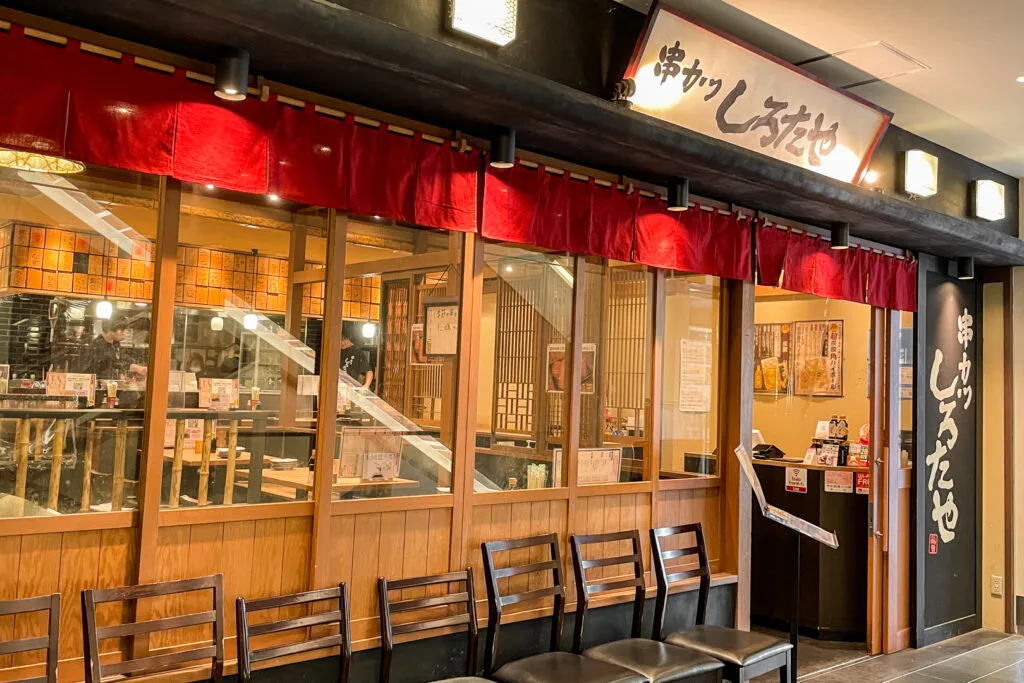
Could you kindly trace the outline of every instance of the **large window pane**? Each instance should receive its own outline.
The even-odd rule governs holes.
[[[665,330],[662,361],[661,452],[661,477],[666,479],[719,476],[719,387],[718,383],[720,354],[720,281],[712,276],[671,273],[665,278]]]
[[[0,485],[0,516],[49,515],[136,508],[138,468],[147,380],[148,343],[154,272],[153,250],[157,220],[157,178],[96,167],[70,176],[0,167]]]
[[[291,296],[288,287],[289,270],[323,268],[326,248],[326,211],[260,196],[241,195],[206,186],[186,186],[182,199],[176,284],[168,418],[165,427],[163,500],[172,507],[283,501],[308,498],[311,489],[317,422],[318,363],[322,328],[322,286],[318,300],[310,283]],[[320,310],[321,317],[302,312]]]
[[[579,485],[640,481],[644,476],[644,465],[649,453],[650,440],[647,426],[650,403],[650,369],[652,337],[653,273],[643,266],[613,261],[606,263],[588,261],[585,265],[583,326],[578,466]]]
[[[573,258],[565,255],[545,253],[510,245],[486,243],[484,247],[484,291],[482,303],[476,437],[476,490],[508,490],[559,486],[563,484],[565,432],[567,417],[568,354],[571,349],[572,298],[575,281]]]

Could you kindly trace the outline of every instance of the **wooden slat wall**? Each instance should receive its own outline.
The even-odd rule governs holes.
[[[651,526],[651,493],[638,493],[604,496],[590,496],[577,500],[575,507],[575,525],[573,530],[575,534],[597,534],[631,530],[636,529],[640,531],[645,571],[650,571],[650,545],[647,531]],[[587,559],[632,553],[631,542],[622,541],[614,543],[588,546],[584,548],[584,555]],[[630,564],[595,568],[588,571],[588,579],[619,577],[632,574],[633,568]]]
[[[721,547],[721,492],[718,486],[706,488],[671,490],[660,491],[657,509],[658,522],[657,526],[671,526],[696,522],[703,522],[709,559],[713,573],[719,571]],[[675,563],[693,563],[693,558],[685,558],[668,563],[670,567]],[[678,543],[680,539],[670,539],[664,549],[673,549],[673,540]]]

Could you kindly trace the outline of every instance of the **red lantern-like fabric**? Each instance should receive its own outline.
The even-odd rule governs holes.
[[[893,295],[892,308],[898,310],[910,312],[917,312],[917,274],[918,266],[916,261],[902,260],[897,260]]]
[[[614,187],[603,187],[595,185],[591,188],[591,206],[588,236],[589,249],[583,253],[623,261],[633,261],[634,238],[636,229],[637,207],[638,195],[621,191]]]
[[[715,239],[714,244],[716,259],[716,274],[721,277],[743,280],[752,280],[752,219],[748,217],[741,218],[734,215],[726,216],[715,214]]]
[[[788,236],[786,253],[784,259],[783,288],[793,291],[811,293],[813,288],[815,260],[821,249],[821,243],[818,238],[807,234],[798,234],[790,232]]]
[[[454,148],[448,141],[438,144],[422,139],[418,140],[418,172],[415,196],[415,223],[420,226],[471,232],[477,229],[477,217],[478,175],[481,161],[479,150],[464,152]]]
[[[64,156],[68,102],[72,76],[70,54],[78,50],[77,42],[69,41],[67,47],[53,44],[25,36],[23,27],[13,24],[7,32],[0,31],[0,91],[3,95],[0,105],[0,147],[52,155]]]
[[[816,248],[813,254],[813,277],[811,285],[811,293],[821,297],[837,299],[842,299],[844,274],[843,268],[846,250],[832,250],[831,243],[818,239]]]
[[[349,157],[348,208],[354,213],[369,216],[380,216],[410,223],[415,223],[415,199],[417,151],[416,144],[421,134],[410,136],[390,132],[386,124],[374,127],[356,123],[353,127]]]
[[[881,254],[869,253],[869,265],[867,285],[867,302],[874,307],[889,308],[892,304],[895,281],[897,261],[894,257]]]
[[[779,286],[789,243],[789,232],[770,226],[759,226],[756,233],[757,247],[757,261],[760,279],[760,284],[773,287]]]
[[[844,256],[844,273],[841,298],[848,301],[865,304],[867,275],[869,264],[869,253],[858,247],[849,248]]]
[[[302,109],[274,103],[277,109],[269,146],[269,190],[281,197],[292,201],[342,210],[347,208],[345,161],[347,156],[352,124],[352,116],[342,120],[316,113],[312,104]]]

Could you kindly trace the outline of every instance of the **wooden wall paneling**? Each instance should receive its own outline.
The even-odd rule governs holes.
[[[353,623],[359,620],[369,619],[377,614],[376,580],[379,576],[379,562],[381,519],[381,514],[364,514],[355,516],[353,536],[353,546],[356,551],[353,557],[352,567],[351,616]]]
[[[21,556],[22,536],[8,536],[0,538],[0,600],[18,599],[18,584]],[[6,642],[14,639],[15,629],[15,616],[10,616],[0,617],[0,642]],[[0,659],[0,669],[5,669],[11,667],[12,655],[2,655]]]
[[[734,446],[743,445],[748,452],[752,451],[754,283],[732,280],[722,280],[722,335],[724,351],[719,373],[721,430],[719,441],[721,480],[721,570],[737,576],[735,627],[749,630],[750,585],[751,489],[732,453]]]
[[[312,548],[312,529],[313,519],[309,517],[290,517],[285,520],[284,542],[282,549],[282,567],[281,594],[288,594],[310,590],[310,572]],[[307,606],[299,605],[281,609],[280,618],[295,618],[306,614]],[[288,642],[301,640],[303,634],[300,630],[292,633],[283,633],[284,640]]]
[[[186,579],[206,576],[221,572],[227,559],[222,553],[223,533],[224,523],[211,523],[191,526],[190,531],[186,572]],[[181,629],[175,633],[179,643],[193,643],[212,638],[212,625],[202,625]],[[205,591],[188,592],[184,597],[184,609],[186,613],[195,613],[209,609],[210,594]]]
[[[885,577],[883,536],[886,525],[885,518],[886,495],[885,490],[887,472],[885,454],[888,449],[887,434],[888,423],[886,358],[887,354],[886,338],[888,326],[885,309],[872,307],[871,312],[871,363],[869,368],[871,389],[869,421],[872,437],[870,448],[870,480],[868,509],[869,521],[867,579],[867,652],[873,655],[881,653],[883,648],[884,590]]]
[[[324,588],[330,585],[327,578],[330,574],[328,563],[332,552],[330,545],[332,488],[336,442],[338,392],[337,388],[340,370],[340,324],[325,324],[321,343],[321,370],[318,403],[318,413],[316,441],[317,463],[314,474],[314,509],[312,523],[309,581],[310,588]],[[347,218],[331,209],[328,213],[327,272],[324,294],[324,321],[342,321],[347,227]]]
[[[155,573],[150,582],[163,581],[171,581],[186,578],[191,527],[187,526],[159,528],[158,540],[154,555]],[[184,595],[173,595],[164,597],[142,600],[138,607],[138,614],[146,614],[148,618],[155,619],[179,615],[183,613],[184,603]],[[177,644],[171,637],[172,633],[162,632],[154,634],[149,643],[150,648],[154,650]]]
[[[443,508],[429,509],[429,518],[427,534],[427,562],[426,573],[431,574],[444,573],[450,568],[450,556],[452,548],[452,526],[453,514],[451,509]],[[434,590],[441,591],[436,586]]]
[[[139,468],[137,532],[138,562],[134,579],[135,584],[153,582],[159,570],[155,565],[163,468],[164,429],[167,407],[171,358],[166,351],[172,346],[179,222],[181,203],[181,182],[162,176],[159,181],[157,238],[154,253],[154,288],[147,376],[147,389],[144,402],[146,418],[144,422],[142,442],[142,461]],[[145,638],[139,638],[140,654],[145,648]],[[146,613],[140,612],[140,618],[144,618]]]
[[[254,562],[266,560],[264,558],[254,558],[255,532],[256,522],[252,520],[225,522],[223,526],[221,555],[224,560],[221,570],[223,575],[225,615],[225,637],[233,637],[237,632],[234,604],[238,596],[251,597],[251,581]]]
[[[416,510],[405,513],[405,531],[404,544],[402,548],[402,564],[400,573],[394,574],[380,574],[389,579],[400,578],[408,578],[427,575],[427,558],[430,540],[429,532],[430,522],[430,510]],[[425,589],[421,588],[405,589],[402,593],[402,599],[417,599],[425,595]],[[449,549],[446,545],[445,549],[446,555]]]
[[[62,658],[82,657],[83,653],[81,606],[79,595],[84,588],[95,588],[97,585],[101,554],[102,531],[86,531],[62,534],[62,543],[58,571],[59,576],[58,585],[62,598],[60,617],[60,654]]]
[[[18,570],[18,598],[24,598],[50,594],[59,590],[59,570],[63,535],[59,533],[31,535],[22,537],[21,554]],[[15,639],[46,635],[48,623],[46,615],[41,613],[16,615],[15,624]],[[27,652],[13,655],[12,666],[22,666],[42,662],[45,655],[41,652]]]
[[[459,363],[455,413],[456,441],[453,451],[453,498],[449,567],[454,570],[473,564],[474,556],[479,555],[479,549],[467,556],[465,537],[473,523],[474,510],[472,505],[475,477],[476,420],[478,382],[480,362],[480,323],[483,292],[483,242],[471,233],[465,235],[463,249],[464,259],[460,309]]]

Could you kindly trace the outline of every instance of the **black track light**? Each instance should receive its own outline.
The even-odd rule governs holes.
[[[507,128],[501,130],[492,140],[490,165],[495,168],[507,169],[513,167],[515,162],[516,148],[516,132],[514,128]]]
[[[846,222],[837,222],[832,225],[831,230],[831,249],[838,250],[850,248],[850,223]]]
[[[246,51],[235,48],[227,48],[221,55],[216,65],[215,78],[215,94],[218,98],[230,101],[241,101],[245,99],[248,87],[249,55]]]
[[[958,279],[963,280],[973,280],[975,277],[975,263],[973,257],[962,257],[957,260],[958,265],[957,274]]]
[[[687,210],[689,202],[689,178],[682,178],[672,181],[668,186],[667,207],[669,211],[678,212]]]

